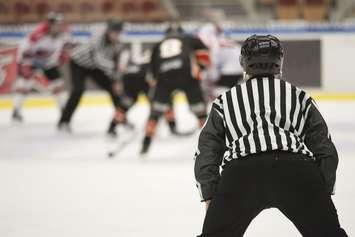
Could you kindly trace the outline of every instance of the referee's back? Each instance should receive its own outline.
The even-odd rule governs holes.
[[[330,196],[333,193],[338,162],[337,152],[329,134],[327,125],[310,95],[302,90],[281,79],[283,51],[280,41],[272,36],[258,36],[254,35],[246,40],[242,46],[240,62],[245,72],[246,81],[221,94],[213,103],[209,116],[199,136],[198,149],[195,155],[195,176],[202,201],[206,202],[208,208],[201,237],[232,237],[242,236],[250,223],[262,210],[272,207],[278,208],[286,217],[292,221],[303,236],[316,237],[340,237],[347,236],[339,223],[336,210]],[[223,170],[220,174],[220,166]]]
[[[313,158],[313,154],[308,148],[304,141],[305,135],[305,123],[312,104],[312,99],[307,93],[300,89],[283,80],[272,77],[256,77],[232,88],[218,97],[213,103],[213,107],[225,122],[225,126],[227,142],[228,154],[225,158],[226,161],[265,151],[278,150],[282,150],[297,153],[301,153]]]

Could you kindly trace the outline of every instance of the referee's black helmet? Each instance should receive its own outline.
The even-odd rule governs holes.
[[[170,23],[170,24],[166,30],[165,29],[165,34],[168,35],[180,35],[184,33],[184,31],[180,24],[176,22],[172,22],[174,23]]]
[[[121,32],[123,28],[123,22],[119,20],[113,19],[109,19],[106,23],[106,30],[108,31],[112,31]]]
[[[270,35],[252,35],[244,41],[241,50],[240,59],[240,63],[244,70],[246,74],[252,76],[263,75],[272,75],[281,74],[282,69],[282,65],[284,53],[281,43],[277,37]]]

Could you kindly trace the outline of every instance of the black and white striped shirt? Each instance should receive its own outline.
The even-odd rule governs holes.
[[[104,72],[108,77],[114,77],[116,72],[119,56],[122,49],[122,45],[114,45],[108,43],[104,36],[101,36],[79,46],[74,49],[71,55],[71,59],[80,66],[91,69],[98,69]]]
[[[222,94],[213,102],[211,111],[205,125],[200,133],[198,149],[195,155],[195,175],[202,199],[206,200],[212,197],[219,179],[219,167],[226,165],[231,161],[253,154],[275,150],[279,150],[302,154],[313,160],[327,158],[331,158],[337,161],[337,155],[336,150],[330,139],[327,127],[314,102],[310,95],[303,90],[298,88],[283,80],[271,78],[253,78],[236,86]]]
[[[227,144],[229,155],[225,157],[226,161],[260,152],[275,150],[282,150],[305,154],[311,157],[314,156],[304,143],[304,126],[311,103],[312,99],[307,93],[283,80],[268,78],[255,78],[234,87],[217,98],[214,103],[214,108],[223,119],[225,121]]]

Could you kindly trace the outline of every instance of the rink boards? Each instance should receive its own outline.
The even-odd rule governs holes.
[[[79,105],[86,106],[101,106],[107,105],[111,103],[108,95],[100,92],[91,92],[84,95]],[[316,92],[311,93],[312,97],[319,101],[355,101],[355,93],[334,93]],[[50,107],[55,106],[55,101],[52,96],[44,95],[35,95],[33,96],[29,96],[25,101],[24,105],[26,108],[41,107]],[[0,109],[8,109],[12,108],[13,104],[12,97],[9,95],[0,97]],[[186,96],[182,93],[177,93],[174,98],[174,102],[179,104],[182,103],[186,103]],[[147,98],[143,95],[141,95],[138,100],[138,104],[147,104],[148,102]]]

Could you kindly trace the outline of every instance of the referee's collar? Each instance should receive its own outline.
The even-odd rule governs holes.
[[[266,78],[275,79],[275,75],[254,75],[256,76],[251,76],[249,79],[249,80],[254,79],[262,79]]]

